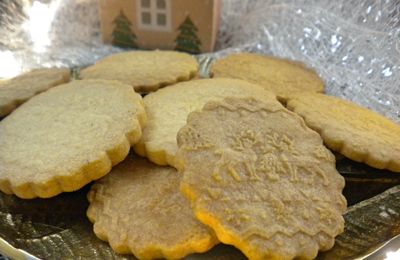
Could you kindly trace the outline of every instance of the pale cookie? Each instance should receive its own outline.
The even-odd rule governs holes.
[[[109,172],[112,166],[123,160],[127,155],[131,145],[138,141],[141,136],[141,127],[145,122],[146,118],[140,95],[136,94],[130,86],[118,82],[99,80],[76,81],[53,88],[32,98],[17,109],[0,123],[0,190],[8,194],[15,194],[21,198],[52,197],[64,191],[74,191],[88,183],[103,176]]]
[[[203,79],[177,84],[150,94],[144,97],[145,108],[148,116],[148,125],[143,131],[143,135],[140,141],[134,147],[135,151],[142,156],[146,156],[153,162],[160,165],[169,165],[174,166],[175,154],[177,150],[176,136],[180,128],[186,124],[187,115],[192,111],[200,109],[209,101],[222,99],[229,96],[236,97],[257,97],[264,100],[276,100],[275,95],[262,89],[261,87],[244,81],[233,79]]]
[[[187,81],[196,76],[198,72],[198,64],[195,58],[189,54],[172,51],[133,51],[129,52],[124,52],[112,55],[101,60],[94,65],[85,69],[80,72],[80,77],[84,79],[101,79],[116,80],[133,86],[136,91],[142,93],[147,93],[158,89],[165,86],[173,84],[179,81]]]
[[[118,253],[133,253],[138,259],[156,259],[160,258],[179,259],[195,252],[205,252],[219,242],[212,230],[198,221],[195,217],[189,203],[178,190],[182,175],[173,168],[157,166],[142,158],[129,156],[126,160],[112,170],[110,174],[99,180],[93,185],[88,195],[90,205],[87,214],[89,218],[94,224],[94,231],[100,239],[108,241],[113,249]]]
[[[306,67],[300,62],[257,54],[247,53],[242,53],[238,54],[234,54],[216,61],[212,68],[213,77],[228,77],[241,79],[261,85],[266,89],[275,93],[281,101],[285,101],[288,97],[294,93],[307,91],[318,92],[324,92],[324,83],[319,77],[316,72]]]
[[[70,70],[66,68],[45,68],[41,69],[37,69],[0,83],[0,117],[5,116],[10,113],[21,104],[37,94],[45,91],[52,87],[69,81],[70,77]]]
[[[338,152],[351,159],[359,162],[363,162],[373,167],[380,169],[386,169],[400,173],[400,125],[399,125],[372,111],[345,100],[335,97],[319,94],[313,94],[309,93],[296,96],[288,101],[288,108],[302,116],[309,127],[319,132],[326,145],[331,149]]]
[[[344,227],[344,220],[342,216],[346,208],[346,201],[341,192],[344,186],[344,178],[335,170],[335,159],[331,152],[323,146],[322,140],[318,134],[307,127],[302,118],[273,102],[266,103],[253,99],[228,98],[223,101],[207,103],[201,112],[190,113],[186,125],[178,133],[179,150],[176,157],[177,168],[184,174],[180,189],[191,201],[197,218],[214,229],[219,240],[224,243],[233,245],[241,250],[249,259],[311,259],[316,257],[318,250],[328,250],[333,246],[335,236],[342,232]]]

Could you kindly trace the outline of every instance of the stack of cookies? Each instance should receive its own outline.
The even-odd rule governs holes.
[[[297,62],[249,53],[235,54],[216,61],[212,67],[212,79],[198,79],[198,62],[191,55],[170,51],[136,51],[112,55],[81,71],[78,79],[69,82],[69,75],[63,70],[41,70],[0,83],[0,115],[6,116],[0,123],[0,191],[26,199],[52,197],[64,192],[74,191],[94,181],[88,194],[89,206],[87,216],[94,224],[94,232],[101,239],[107,241],[117,253],[133,254],[140,259],[168,258],[177,259],[192,253],[206,252],[218,243],[232,244],[251,259],[314,259],[320,251],[331,249],[336,236],[342,232],[345,224],[342,215],[346,209],[346,201],[342,194],[345,181],[335,168],[334,150],[351,159],[377,168],[400,172],[400,126],[373,112],[344,100],[324,94],[324,83],[314,71]]]

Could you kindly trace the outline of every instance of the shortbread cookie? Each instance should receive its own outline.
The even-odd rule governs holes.
[[[85,69],[80,72],[80,77],[84,79],[99,79],[116,80],[133,86],[136,91],[142,93],[147,93],[158,89],[165,86],[173,84],[179,81],[186,81],[196,76],[198,71],[198,64],[195,58],[189,54],[172,51],[131,51],[115,54],[107,57],[101,60],[94,65]]]
[[[51,197],[65,191],[74,191],[88,183],[103,176],[109,172],[112,166],[123,160],[127,155],[131,145],[138,141],[141,136],[141,127],[145,122],[146,118],[140,95],[136,94],[130,86],[115,81],[93,80],[76,81],[53,88],[32,98],[17,109],[0,123],[0,190],[8,194],[14,194],[22,198]]]
[[[299,95],[289,100],[288,105],[289,109],[301,115],[305,120],[309,127],[320,133],[326,145],[331,149],[338,152],[351,159],[359,162],[363,162],[373,167],[380,169],[386,169],[400,173],[400,125],[399,125],[372,111],[345,100],[335,97],[319,94],[313,94],[312,93]]]
[[[153,162],[160,165],[170,165],[174,166],[174,160],[177,149],[176,136],[180,128],[186,124],[187,115],[194,110],[201,109],[208,101],[222,99],[229,96],[238,97],[256,97],[267,100],[276,100],[275,95],[262,89],[261,87],[244,81],[232,79],[201,79],[177,84],[150,94],[144,97],[144,102],[149,121],[148,126],[144,129],[142,138],[134,147],[135,151],[142,156],[146,156]]]
[[[47,90],[52,87],[68,82],[70,78],[70,70],[66,68],[44,68],[42,69],[37,69],[0,83],[0,117],[5,116],[13,111],[17,107],[24,102],[37,94]]]
[[[333,246],[335,236],[343,231],[344,225],[343,214],[346,208],[346,201],[341,192],[344,186],[344,178],[335,170],[335,160],[333,154],[323,146],[322,140],[318,134],[307,127],[301,117],[272,102],[266,103],[253,99],[230,98],[220,102],[211,102],[204,106],[203,111],[191,113],[188,118],[187,123],[178,133],[179,150],[176,156],[177,167],[184,175],[181,184],[182,191],[191,200],[197,219],[213,228],[221,242],[233,245],[241,250],[249,259],[311,259],[316,257],[318,250],[327,250]]]
[[[142,158],[134,157],[130,155],[126,160],[112,170],[110,174],[99,180],[93,185],[88,195],[90,205],[87,214],[89,218],[94,224],[94,231],[100,239],[108,241],[113,249],[118,253],[133,253],[138,259],[156,259],[160,258],[179,259],[191,253],[206,251],[219,242],[212,230],[198,221],[195,217],[189,203],[178,190],[182,175],[171,167],[164,167],[155,165]]]
[[[316,92],[324,92],[324,83],[314,71],[304,66],[302,63],[258,54],[244,53],[234,54],[216,61],[212,68],[213,77],[227,77],[243,79],[263,86],[264,88],[277,94],[278,98],[284,102],[288,97],[294,93],[307,91]]]

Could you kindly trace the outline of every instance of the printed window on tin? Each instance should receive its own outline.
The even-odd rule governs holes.
[[[171,13],[170,0],[137,0],[138,4],[138,9],[137,7],[138,12],[139,26],[142,29],[154,30],[163,31],[170,31],[171,25]]]

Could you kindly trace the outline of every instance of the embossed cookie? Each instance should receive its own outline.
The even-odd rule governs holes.
[[[0,122],[0,190],[8,194],[14,194],[22,198],[51,197],[65,191],[74,191],[88,183],[103,176],[109,172],[112,166],[123,160],[127,155],[131,145],[138,141],[141,136],[141,127],[145,122],[146,118],[140,95],[136,94],[130,86],[118,82],[99,80],[81,80],[55,87],[32,98],[18,108],[10,115]]]
[[[143,131],[143,135],[141,139],[134,147],[135,151],[142,156],[146,156],[153,162],[160,165],[174,165],[175,154],[177,149],[176,136],[180,128],[186,124],[187,115],[194,110],[201,109],[208,101],[222,99],[229,96],[238,97],[256,97],[266,100],[276,100],[275,95],[262,89],[261,87],[241,80],[220,78],[218,79],[204,79],[181,83],[169,87],[150,94],[144,97],[144,102],[149,121],[148,125]]]
[[[372,111],[345,100],[335,97],[319,94],[313,94],[309,93],[296,96],[290,99],[287,105],[289,109],[301,115],[305,120],[308,126],[318,132],[319,132],[325,143],[329,148],[336,151],[353,160],[366,163],[370,166],[380,169],[388,169],[396,172],[400,172],[400,127],[399,125]]]
[[[198,221],[195,217],[189,203],[178,190],[182,175],[171,167],[163,167],[155,165],[142,158],[129,156],[126,160],[112,170],[110,174],[99,180],[93,185],[88,195],[90,205],[87,214],[89,218],[94,224],[94,231],[100,239],[108,241],[113,249],[119,253],[132,253],[140,259],[154,259],[158,258],[179,259],[191,253],[207,251],[218,242],[213,231]]]
[[[52,87],[69,81],[70,77],[70,70],[65,68],[44,68],[42,69],[37,69],[0,83],[0,117],[5,116],[13,111],[17,107],[25,101],[39,93],[47,90]]]
[[[241,250],[249,259],[311,259],[316,257],[318,250],[327,250],[333,246],[335,236],[343,231],[344,225],[343,214],[346,208],[346,202],[341,193],[344,186],[344,178],[336,172],[334,156],[325,148],[319,135],[307,127],[302,118],[273,102],[264,103],[253,99],[230,98],[220,102],[209,102],[201,112],[194,112],[189,115],[186,125],[178,133],[179,150],[176,156],[177,167],[184,174],[180,189],[192,202],[196,216],[200,221],[212,227],[221,242],[233,245]]]
[[[257,54],[247,53],[241,53],[237,54],[234,54],[216,61],[212,68],[213,77],[227,77],[243,79],[263,86],[264,88],[277,94],[278,98],[284,101],[291,95],[296,92],[302,92],[306,91],[317,92],[324,92],[324,83],[314,71],[306,67],[300,62]]]
[[[85,69],[80,72],[80,77],[84,79],[99,79],[116,80],[133,86],[137,92],[146,93],[153,91],[165,86],[173,84],[179,81],[185,81],[195,77],[198,71],[198,64],[195,58],[189,54],[172,51],[160,51],[134,51],[118,53],[107,57],[101,60],[94,65]]]

